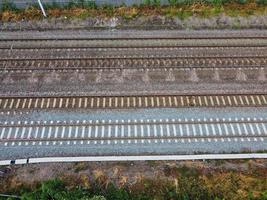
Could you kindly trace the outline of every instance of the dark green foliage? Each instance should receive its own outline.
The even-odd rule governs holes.
[[[242,4],[248,3],[247,2],[247,0],[237,0],[237,3]]]
[[[70,1],[66,7],[69,8],[77,7],[86,8],[96,8],[96,4],[94,0],[73,0],[71,1]]]
[[[3,0],[2,6],[1,10],[4,11],[18,11],[18,9],[14,3],[8,0]]]
[[[119,188],[115,187],[113,184],[109,184],[106,190],[106,193],[105,197],[109,200],[110,198],[110,200],[114,199],[119,200],[127,200],[131,199],[129,194],[126,190]]]
[[[141,4],[141,6],[160,6],[161,5],[161,1],[159,0],[144,0]]]
[[[160,6],[161,4],[160,0],[153,0],[152,4],[155,6]]]
[[[168,0],[169,4],[173,6],[177,4],[177,0]]]
[[[267,5],[267,0],[256,0],[256,3],[260,5]]]

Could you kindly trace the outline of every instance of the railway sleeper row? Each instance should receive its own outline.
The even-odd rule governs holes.
[[[36,109],[90,109],[129,108],[157,108],[172,107],[176,108],[181,107],[246,107],[250,106],[253,107],[261,106],[259,107],[267,106],[267,94],[249,94],[247,95],[242,94],[238,95],[193,95],[181,96],[177,95],[163,96],[120,96],[76,97],[29,97],[25,98],[21,97],[13,98],[0,98],[0,111],[7,111],[25,109],[23,110]]]

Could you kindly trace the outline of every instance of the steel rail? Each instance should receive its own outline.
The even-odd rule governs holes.
[[[183,44],[177,45],[161,45],[163,46],[155,45],[151,45],[137,46],[139,45],[133,46],[122,46],[120,45],[108,46],[63,46],[65,45],[59,46],[53,46],[49,47],[47,46],[43,46],[32,48],[34,47],[17,46],[13,44],[11,45],[6,47],[0,46],[0,49],[3,50],[8,50],[17,49],[21,50],[28,49],[32,50],[41,49],[114,49],[119,48],[124,49],[128,49],[137,48],[135,49],[141,48],[139,49],[148,48],[174,48],[260,48],[267,47],[267,45],[262,44],[256,45],[245,44],[243,45],[232,45],[234,44],[226,45],[193,45],[195,44],[189,45],[181,45]]]
[[[172,66],[162,66],[164,65],[156,66],[141,66],[137,67],[131,66],[123,66],[115,67],[111,66],[107,67],[97,67],[93,66],[83,67],[72,67],[74,66],[66,67],[13,67],[7,67],[9,66],[0,67],[0,71],[5,72],[3,73],[14,72],[66,72],[70,71],[72,72],[76,72],[80,71],[83,72],[112,71],[120,71],[126,69],[131,69],[144,71],[145,70],[149,70],[147,71],[154,70],[152,71],[159,70],[180,70],[201,69],[213,70],[228,69],[234,69],[238,70],[243,69],[252,69],[254,70],[259,69],[263,69],[267,67],[267,64],[258,64],[238,65],[220,64],[220,66],[215,67],[211,65],[209,66],[200,66],[195,64],[195,65],[190,64],[190,65],[181,64],[181,65],[176,66],[170,65]]]
[[[22,72],[37,72],[35,71],[42,72],[69,72],[67,71],[75,72],[79,71],[83,72],[90,71],[88,72],[105,71],[120,71],[126,69],[131,69],[144,71],[142,70],[155,70],[159,69],[169,70],[167,69],[175,70],[186,69],[184,70],[197,69],[217,69],[215,70],[222,69],[234,69],[238,70],[243,69],[249,69],[253,67],[254,70],[259,69],[266,68],[267,65],[255,65],[255,63],[252,67],[252,65],[232,66],[227,65],[227,66],[220,67],[220,66],[215,68],[211,66],[179,66],[179,69],[175,66],[163,66],[153,67],[149,66],[149,67],[142,66],[137,68],[127,67],[92,67],[78,67],[72,68],[74,67],[69,67],[43,68],[33,68],[27,67],[29,68],[21,67],[12,67],[4,68],[0,67],[0,72],[8,73],[9,72],[17,72],[15,71]]]
[[[113,59],[121,60],[125,60],[127,59],[131,60],[138,59],[142,60],[149,59],[175,59],[194,59],[192,60],[201,59],[240,59],[259,58],[263,58],[267,59],[267,55],[254,55],[250,56],[246,55],[248,56],[200,56],[196,57],[190,56],[122,56],[113,56],[107,57],[109,56],[101,57],[94,57],[96,56],[88,57],[68,57],[48,58],[43,58],[39,57],[35,58],[0,58],[0,61],[61,61],[68,60],[66,61],[73,60],[115,60]]]
[[[225,93],[227,94],[220,93],[212,94],[206,93],[194,95],[195,94],[176,94],[178,95],[172,94],[173,95],[165,94],[159,94],[161,95],[155,94],[148,94],[150,95],[143,94],[137,95],[139,96],[133,95],[110,95],[106,96],[96,95],[89,96],[85,95],[73,96],[60,96],[58,95],[48,96],[6,96],[0,97],[0,99],[8,99],[15,98],[13,99],[23,98],[27,99],[34,98],[42,99],[43,98],[85,98],[103,98],[103,97],[107,98],[111,97],[112,98],[119,97],[117,98],[123,97],[127,98],[128,97],[137,97],[135,98],[142,97],[166,97],[181,97],[190,98],[190,97],[194,98],[208,96],[214,97],[216,96],[220,97],[218,96],[248,96],[263,95],[267,95],[266,93],[256,92],[254,93]]]
[[[13,38],[0,38],[0,41],[38,41],[57,40],[61,41],[64,40],[75,40],[73,41],[80,40],[156,40],[165,40],[169,39],[174,40],[178,40],[203,39],[253,39],[267,39],[267,36],[191,36],[187,37],[183,36],[148,36],[144,35],[139,37],[135,36],[133,37],[128,35],[128,36],[121,37],[123,36],[116,37],[118,36],[110,37],[111,36],[96,37],[56,37],[45,37],[25,38],[17,38],[19,37]]]
[[[239,57],[246,57],[250,58],[252,57],[267,56],[267,46],[263,47],[251,48],[247,47],[242,49],[238,47],[232,47],[204,48],[200,47],[196,48],[171,48],[165,47],[139,48],[132,47],[120,48],[115,47],[115,48],[109,51],[109,48],[97,49],[99,48],[75,48],[71,49],[63,48],[58,48],[44,49],[40,48],[24,49],[0,49],[0,58],[2,61],[9,60],[18,60],[20,61],[34,58],[38,60],[46,58],[47,59],[62,59],[70,57],[71,58],[86,58],[84,59],[93,58],[122,58],[143,58],[141,57],[150,58],[182,58],[204,58],[208,57],[213,58],[219,58],[230,57],[234,58]],[[185,50],[189,52],[185,53]]]
[[[216,124],[214,125],[223,124],[254,124],[267,123],[267,119],[253,119],[249,120],[245,118],[243,120],[237,119],[239,120],[228,120],[230,119],[224,120],[220,119],[218,120],[205,120],[199,121],[194,119],[194,121],[190,120],[174,120],[176,121],[170,120],[166,121],[166,120],[162,121],[156,120],[158,121],[151,120],[135,121],[137,122],[132,121],[128,121],[120,122],[122,121],[114,122],[110,122],[106,121],[104,122],[100,121],[96,122],[96,121],[92,122],[88,121],[83,121],[79,123],[75,122],[66,122],[48,123],[33,121],[30,123],[19,123],[13,124],[5,122],[6,123],[0,122],[0,127],[5,128],[18,128],[23,127],[21,128],[40,127],[78,127],[89,126],[93,127],[100,126],[126,126],[155,125],[192,125],[197,124],[195,125],[212,124]]]
[[[45,142],[50,141],[54,142],[67,141],[103,141],[120,140],[118,141],[125,140],[168,140],[175,139],[179,140],[186,139],[216,139],[245,138],[267,138],[267,135],[257,135],[250,134],[246,135],[220,135],[212,136],[214,135],[204,136],[197,135],[195,136],[189,136],[185,135],[181,136],[168,136],[164,137],[160,136],[153,136],[133,137],[126,136],[124,137],[119,136],[117,137],[85,137],[55,138],[19,138],[17,139],[13,138],[5,139],[7,138],[0,139],[0,143],[11,142]]]

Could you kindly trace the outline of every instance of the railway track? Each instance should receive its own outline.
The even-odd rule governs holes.
[[[184,50],[189,49],[197,49],[212,48],[210,49],[218,48],[222,48],[226,49],[235,48],[245,49],[250,48],[266,48],[267,44],[223,44],[219,45],[217,44],[211,45],[203,44],[199,45],[191,44],[193,45],[188,45],[184,44],[184,45],[179,44],[175,45],[138,45],[128,46],[122,45],[104,46],[98,45],[92,46],[94,45],[71,45],[67,44],[63,45],[57,45],[53,44],[49,45],[35,45],[17,45],[13,43],[8,45],[0,43],[0,50],[12,51],[19,50],[33,50],[31,51],[38,50],[56,50],[58,49],[62,50],[67,49],[71,50],[74,49],[100,49],[105,51],[106,50],[125,50],[130,49],[128,50],[140,49],[144,50],[149,49],[184,49]]]
[[[267,47],[267,39],[257,39],[249,38],[247,39],[201,39],[203,40],[197,39],[163,39],[159,40],[155,39],[147,39],[129,40],[125,39],[119,40],[112,39],[108,40],[95,39],[95,40],[40,40],[33,41],[35,40],[26,41],[28,40],[16,41],[0,41],[0,45],[1,49],[25,49],[38,48],[42,49],[49,48],[102,48],[135,48],[168,47],[178,47],[182,48],[197,47],[243,47]]]
[[[180,35],[172,36],[168,35],[168,36],[149,35],[133,36],[129,35],[125,36],[120,36],[116,35],[110,36],[104,36],[98,37],[94,35],[95,36],[86,36],[88,37],[82,36],[77,37],[73,36],[69,37],[63,36],[57,37],[59,36],[49,37],[33,37],[29,38],[23,37],[14,37],[0,38],[0,41],[37,41],[58,40],[56,41],[64,40],[71,40],[75,41],[80,40],[128,40],[164,40],[168,39],[175,40],[189,40],[196,39],[200,40],[217,39],[225,39],[223,40],[229,39],[233,40],[240,39],[267,39],[267,35],[249,35],[251,36],[246,35],[232,36],[234,35],[226,36],[215,36],[217,35],[211,36],[196,35],[194,36],[178,36]]]
[[[205,119],[186,119],[154,119],[122,120],[94,121],[90,120],[76,121],[32,121],[4,122],[0,124],[0,144],[9,145],[13,146],[17,143],[21,145],[37,144],[42,145],[49,145],[49,142],[55,145],[64,143],[69,144],[89,144],[91,143],[96,144],[139,143],[162,143],[167,142],[172,143],[183,142],[212,142],[210,140],[223,142],[238,141],[264,141],[267,136],[267,119],[258,118],[224,119],[213,118]]]
[[[177,57],[166,56],[161,57],[147,56],[140,57],[126,56],[119,56],[115,57],[86,57],[80,58],[76,57],[60,58],[12,58],[0,58],[0,71],[38,71],[49,70],[56,71],[69,70],[73,71],[78,70],[92,71],[99,70],[113,70],[134,69],[138,70],[151,69],[164,69],[162,70],[185,68],[189,69],[194,68],[201,68],[199,69],[208,68],[250,68],[255,67],[261,68],[266,67],[267,61],[267,56],[223,56],[187,57]]]
[[[231,94],[227,95],[174,95],[136,96],[115,96],[69,97],[20,97],[0,98],[0,112],[24,110],[37,109],[107,109],[152,108],[172,108],[195,107],[262,107],[267,106],[267,94],[250,94],[246,95],[242,94]]]
[[[254,56],[262,56],[266,55],[267,48],[259,46],[251,47],[240,47],[218,46],[204,47],[200,46],[192,47],[182,47],[155,46],[151,47],[127,47],[123,48],[115,47],[111,49],[109,47],[93,48],[84,48],[80,47],[70,48],[60,47],[56,48],[41,48],[19,49],[0,49],[0,59],[10,59],[11,56],[16,59],[23,58],[31,58],[38,57],[42,56],[44,58],[71,57],[76,56],[81,58],[84,57],[88,57],[88,55],[98,55],[98,57],[110,57],[110,56],[114,57],[120,55],[137,57],[138,56],[163,56],[180,56],[187,57],[189,51],[191,57],[216,56]]]

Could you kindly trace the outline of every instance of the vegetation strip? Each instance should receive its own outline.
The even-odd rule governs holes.
[[[160,0],[144,0],[142,4],[138,6],[133,6],[129,7],[125,6],[112,6],[110,5],[96,6],[93,1],[78,1],[72,2],[65,6],[60,5],[56,3],[51,4],[47,4],[44,6],[49,17],[83,18],[99,16],[103,18],[108,17],[121,17],[126,20],[134,19],[138,17],[158,15],[176,17],[183,19],[193,16],[197,16],[206,18],[224,13],[228,16],[245,16],[266,14],[266,10],[267,0],[204,0],[200,1],[194,0],[168,0],[170,5],[161,5]],[[0,15],[0,21],[13,21],[39,19],[43,19],[43,14],[38,5],[32,5],[22,10],[18,9],[15,4],[13,4],[9,1],[5,0]]]
[[[0,179],[0,184],[4,185],[0,189],[0,193],[11,194],[18,196],[24,200],[45,200],[49,199],[80,200],[159,200],[190,200],[194,199],[203,200],[265,200],[267,196],[266,185],[266,168],[261,167],[267,164],[265,159],[251,159],[249,160],[220,160],[198,161],[156,161],[134,162],[103,162],[53,163],[6,167],[8,172],[4,178]],[[48,172],[49,178],[42,176]]]

